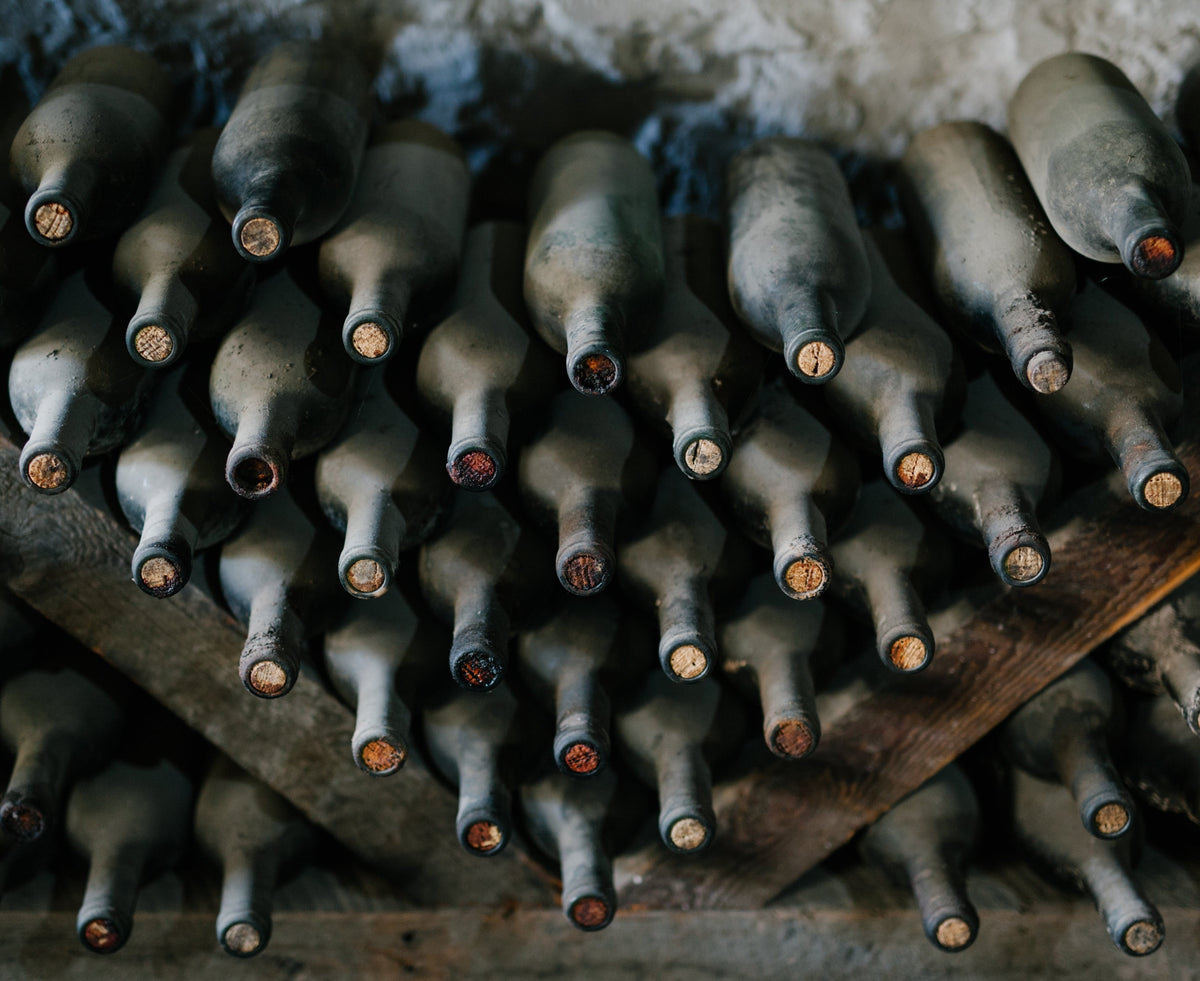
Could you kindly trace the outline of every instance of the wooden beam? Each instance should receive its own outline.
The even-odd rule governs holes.
[[[317,681],[303,676],[289,695],[275,700],[258,699],[243,688],[237,669],[245,631],[194,584],[166,601],[147,596],[131,583],[129,565],[136,538],[106,508],[93,506],[77,489],[49,498],[26,487],[18,477],[17,447],[0,437],[0,557],[7,586],[37,610],[100,655],[246,769],[293,802],[302,812],[374,867],[389,872],[418,903],[464,906],[512,901],[551,906],[558,901],[543,872],[516,849],[484,861],[465,854],[455,839],[455,797],[428,772],[416,755],[394,776],[375,780],[357,769],[350,754],[353,714]]]

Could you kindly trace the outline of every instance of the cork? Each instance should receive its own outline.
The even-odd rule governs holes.
[[[503,835],[498,825],[487,821],[477,821],[470,825],[466,832],[465,839],[469,847],[475,851],[485,853],[493,851],[502,843]]]
[[[834,350],[827,344],[820,341],[814,341],[803,345],[797,354],[796,359],[797,367],[803,375],[814,378],[820,378],[826,376],[833,370],[836,360]]]
[[[701,676],[707,668],[708,664],[706,654],[696,646],[691,644],[685,644],[677,647],[671,652],[669,660],[670,666],[676,676],[686,680],[690,680]]]
[[[246,222],[240,230],[239,237],[242,246],[249,254],[259,258],[264,258],[270,256],[279,248],[281,241],[281,235],[277,226],[272,220],[262,217],[255,217]]]
[[[916,452],[904,455],[897,465],[896,473],[899,480],[906,487],[915,489],[925,486],[933,477],[936,469],[932,460],[925,454]]]
[[[458,675],[466,686],[472,688],[488,688],[495,684],[498,679],[499,670],[494,658],[485,652],[472,652],[459,661],[457,667]]]
[[[122,938],[116,924],[111,920],[100,917],[89,921],[85,926],[82,934],[84,941],[91,949],[99,951],[109,951],[114,950],[121,946]]]
[[[1025,582],[1035,579],[1042,572],[1044,561],[1040,553],[1035,549],[1029,546],[1020,546],[1009,553],[1004,559],[1004,570],[1014,582]]]
[[[456,485],[469,489],[484,489],[490,486],[496,478],[498,468],[492,457],[482,450],[473,450],[459,456],[446,468],[451,479]]]
[[[591,353],[578,359],[573,367],[572,376],[574,387],[583,393],[592,394],[605,394],[615,385],[618,374],[615,362],[605,354]]]
[[[1126,828],[1130,820],[1129,811],[1121,804],[1116,802],[1103,805],[1097,812],[1093,822],[1098,833],[1107,837],[1117,835]]]
[[[165,557],[155,556],[142,563],[138,571],[138,575],[141,582],[148,590],[156,595],[169,595],[176,590],[180,577],[180,572],[174,563]]]
[[[945,949],[954,950],[964,947],[971,943],[973,935],[970,925],[960,917],[949,917],[937,925],[936,932],[936,938],[939,945]]]
[[[45,452],[36,455],[29,462],[27,466],[27,474],[31,482],[37,487],[44,490],[53,490],[65,485],[70,476],[69,468],[55,453]]]
[[[891,645],[888,653],[889,659],[893,666],[902,671],[912,671],[918,669],[925,663],[928,656],[927,648],[923,640],[914,636],[903,636],[894,641]]]
[[[777,754],[794,759],[802,758],[812,751],[815,741],[811,728],[801,720],[787,720],[777,725],[770,737],[771,746]]]
[[[69,210],[63,205],[57,202],[46,202],[38,207],[34,214],[34,225],[40,235],[47,240],[56,242],[64,239],[70,235],[73,227],[73,218]]]
[[[608,904],[598,897],[585,897],[575,901],[570,910],[570,918],[582,928],[596,928],[602,926],[609,918],[610,914]]]
[[[1175,244],[1166,236],[1152,235],[1143,239],[1135,246],[1132,256],[1133,271],[1138,275],[1146,278],[1157,279],[1164,278],[1178,267],[1180,260]]]
[[[1125,932],[1122,938],[1124,946],[1134,954],[1141,955],[1152,953],[1161,944],[1163,937],[1163,930],[1157,923],[1146,921],[1138,921],[1131,925]]]
[[[382,566],[375,560],[363,558],[357,560],[351,564],[346,573],[346,581],[355,592],[368,594],[376,592],[382,588],[386,580],[385,573]]]
[[[169,358],[173,350],[173,342],[169,333],[159,326],[155,325],[147,325],[138,330],[134,339],[134,349],[140,357],[149,362],[156,363],[164,361]]]
[[[260,932],[254,927],[248,923],[239,922],[232,925],[225,930],[222,939],[223,946],[234,953],[242,955],[250,955],[258,951],[262,945],[262,938]]]
[[[589,552],[580,552],[570,557],[564,565],[563,576],[569,586],[578,593],[592,592],[606,585],[608,578],[608,571],[601,557]]]
[[[822,563],[812,558],[803,558],[789,564],[785,573],[785,581],[790,589],[804,599],[817,594],[824,588],[826,579],[826,570]]]
[[[683,818],[673,823],[669,832],[670,841],[678,848],[685,851],[692,851],[702,847],[707,839],[707,830],[701,822],[693,818]]]
[[[383,357],[388,351],[390,347],[390,341],[387,332],[377,324],[372,322],[365,322],[357,325],[352,332],[351,342],[354,349],[362,357],[373,360]]]
[[[406,755],[403,749],[383,739],[374,739],[365,744],[360,751],[360,757],[366,769],[377,774],[387,774],[397,769],[404,763]]]
[[[701,476],[706,476],[715,472],[723,465],[723,453],[720,446],[712,440],[705,438],[700,438],[689,443],[684,454],[686,465],[691,472]]]
[[[1033,389],[1041,394],[1051,394],[1058,391],[1067,383],[1070,373],[1066,364],[1058,355],[1051,351],[1041,351],[1031,358],[1026,368],[1026,377]]]
[[[1163,509],[1171,507],[1179,501],[1183,492],[1182,484],[1178,477],[1168,472],[1159,472],[1152,476],[1144,486],[1144,497],[1148,504],[1157,509]]]
[[[564,754],[563,758],[565,766],[573,773],[584,775],[594,773],[600,766],[600,755],[594,747],[584,743],[575,743],[570,746]]]
[[[272,490],[279,482],[279,475],[269,461],[252,456],[237,463],[233,470],[233,475],[237,489],[248,495],[262,495]]]
[[[5,809],[3,819],[3,828],[12,836],[22,841],[31,841],[40,837],[45,829],[46,821],[41,809],[29,804],[15,804]]]
[[[257,692],[266,696],[273,696],[278,694],[286,687],[287,679],[286,673],[282,667],[274,661],[264,660],[256,663],[250,670],[249,677],[251,686]]]

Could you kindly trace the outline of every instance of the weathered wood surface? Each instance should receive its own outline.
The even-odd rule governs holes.
[[[1115,481],[1091,485],[1057,509],[1063,523],[1049,535],[1053,567],[1042,584],[1022,590],[997,588],[995,597],[949,637],[940,637],[932,666],[918,676],[896,678],[865,694],[825,729],[817,752],[799,763],[775,762],[715,789],[718,835],[701,860],[678,858],[654,847],[620,859],[616,872],[620,901],[625,907],[752,909],[763,905],[902,797],[972,745],[1018,706],[1197,570],[1200,561],[1200,419],[1177,449],[1197,489],[1178,511],[1162,516],[1141,511]]]
[[[455,905],[498,904],[509,900],[555,906],[557,899],[542,873],[517,850],[483,861],[466,855],[455,840],[455,796],[436,781],[413,754],[404,770],[392,777],[375,780],[359,771],[350,754],[353,714],[314,679],[302,676],[292,692],[282,698],[264,701],[246,692],[238,676],[238,660],[246,632],[210,598],[193,585],[166,601],[147,596],[130,581],[129,562],[136,541],[130,531],[75,489],[50,498],[28,489],[18,477],[17,448],[0,438],[0,569],[13,592],[119,669],[250,772],[292,801],[301,811],[371,865],[389,872],[419,903]]]

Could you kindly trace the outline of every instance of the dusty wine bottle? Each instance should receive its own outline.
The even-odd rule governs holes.
[[[874,628],[878,653],[885,666],[904,672],[919,671],[930,663],[935,651],[935,638],[927,619],[923,599],[943,587],[950,571],[951,551],[947,540],[924,524],[889,486],[877,480],[865,485],[848,523],[830,549],[838,573],[833,582],[833,593],[868,614]]]
[[[948,432],[957,420],[965,394],[965,379],[950,337],[894,281],[882,256],[869,236],[863,237],[871,268],[872,295],[859,329],[846,344],[847,364],[823,389],[834,423],[842,426],[866,446],[881,454],[885,478],[903,494],[927,493],[941,479],[944,461],[938,434]]]
[[[829,584],[833,566],[827,539],[829,527],[836,529],[850,512],[858,492],[860,478],[857,464],[847,450],[776,381],[761,391],[757,415],[741,429],[735,442],[735,455],[722,478],[721,488],[743,533],[773,551],[773,571],[779,588],[792,599],[803,600],[820,595]]]
[[[955,480],[940,484],[928,495],[936,513],[967,541],[983,542],[995,574],[1008,586],[1030,586],[1042,580],[1050,568],[1050,549],[1036,518],[1036,508],[1057,490],[1058,470],[1050,449],[1023,416],[1008,403],[990,376],[986,373],[968,383],[962,432],[944,448],[947,471],[955,474]]]
[[[1068,307],[1076,285],[1076,264],[1073,255],[1052,228],[1010,144],[990,127],[974,121],[945,122],[916,134],[900,162],[901,201],[925,265],[929,269],[938,305],[946,320],[984,349],[1005,355],[1021,384],[1041,393],[1055,392],[1066,384],[1072,369],[1072,351],[1063,334],[1069,324]]]
[[[1144,896],[1131,876],[1130,869],[1134,861],[1136,843],[1133,834],[1114,841],[1102,840],[1079,830],[1072,815],[1073,807],[1069,791],[1016,768],[1013,772],[1014,827],[1016,838],[1030,862],[1047,876],[1077,890],[1091,895],[1113,941],[1122,952],[1136,957],[1153,953],[1164,939],[1164,926],[1159,912]]]
[[[476,226],[468,233],[456,292],[454,312],[431,331],[421,349],[416,372],[417,391],[425,404],[449,421],[450,443],[446,457],[446,470],[454,484],[469,490],[488,490],[498,482],[507,468],[510,419],[543,403],[558,381],[550,352],[530,334],[520,290],[525,236],[524,227],[513,222],[490,222]]]
[[[622,757],[643,783],[657,788],[659,800],[658,832],[669,850],[683,854],[696,853],[710,845],[716,830],[710,765],[735,752],[740,742],[744,721],[735,702],[722,696],[721,688],[712,678],[690,685],[677,685],[658,672],[651,672],[644,684],[616,711],[615,726]]]
[[[9,836],[26,842],[41,837],[56,820],[67,788],[76,779],[107,763],[116,749],[124,724],[124,707],[128,693],[120,677],[111,672],[106,676],[81,664],[78,669],[63,663],[50,669],[27,670],[8,680],[0,693],[0,735],[16,757],[0,806],[0,825]]]
[[[1052,225],[1066,243],[1082,255],[1101,262],[1122,263],[1137,276],[1162,278],[1174,272],[1184,255],[1179,231],[1190,194],[1190,171],[1182,152],[1145,100],[1119,68],[1102,58],[1070,51],[1041,61],[1023,79],[1008,105],[1008,128],[1015,150]]]
[[[206,402],[189,406],[193,390],[203,391],[203,379],[197,384],[196,371],[181,365],[165,378],[148,405],[145,423],[135,439],[120,451],[115,471],[116,491],[123,513],[140,537],[131,562],[132,580],[147,594],[161,598],[176,594],[190,580],[194,552],[220,542],[231,535],[246,512],[246,501],[231,492],[221,473],[229,445],[212,420]]]
[[[1145,328],[1139,317],[1095,284],[1088,282],[1071,305],[1075,367],[1070,386],[1055,394],[1037,399],[1038,408],[1062,436],[1066,449],[1091,460],[1109,457],[1123,470],[1130,494],[1143,510],[1158,511],[1173,509],[1185,500],[1189,489],[1189,472],[1174,452],[1163,429],[1178,420],[1183,408],[1182,382],[1178,368],[1161,342]]]
[[[434,644],[429,623],[421,621],[400,593],[394,590],[371,604],[352,604],[324,638],[324,664],[333,689],[357,714],[350,747],[356,766],[371,776],[387,776],[398,772],[408,759],[411,711],[407,701],[418,681],[430,673]]]
[[[1177,269],[1169,276],[1156,280],[1135,276],[1130,278],[1139,301],[1148,308],[1146,312],[1167,320],[1167,324],[1179,324],[1193,331],[1200,327],[1200,186],[1193,184],[1191,190],[1191,200],[1186,210],[1181,230],[1185,255]],[[1183,115],[1179,117],[1182,126]]]
[[[1134,805],[1115,769],[1108,748],[1108,737],[1118,729],[1112,687],[1103,671],[1085,659],[1018,709],[1003,726],[1002,750],[1013,763],[1042,779],[1057,780],[1067,787],[1077,803],[1081,821],[1090,834],[1103,838],[1115,838],[1129,831],[1134,817]]]
[[[380,596],[389,589],[402,551],[415,547],[427,538],[448,503],[448,492],[432,440],[422,434],[387,392],[380,375],[367,379],[367,392],[354,415],[330,446],[321,451],[316,462],[315,482],[320,505],[331,524],[345,535],[337,569],[342,586],[352,597],[365,598]]]
[[[490,494],[459,493],[444,531],[422,546],[419,562],[420,588],[435,615],[454,630],[449,655],[451,677],[461,686],[485,691],[498,683],[506,670],[513,613],[541,583],[536,571],[541,556],[528,534]]]
[[[483,857],[497,854],[507,844],[512,830],[511,789],[520,746],[520,727],[524,724],[518,703],[506,685],[500,685],[485,698],[470,692],[456,691],[442,706],[426,709],[423,717],[425,738],[434,764],[447,780],[458,787],[459,799],[455,833],[467,853]]]
[[[42,245],[55,246],[112,235],[133,220],[144,202],[167,149],[167,118],[172,91],[168,76],[150,56],[125,46],[92,46],[68,60],[17,132],[11,150],[11,170],[29,199],[25,208],[25,223],[30,235]]]
[[[822,602],[796,603],[782,595],[770,575],[760,575],[751,580],[739,607],[721,624],[719,638],[723,655],[722,668],[739,687],[762,703],[764,741],[772,753],[784,759],[801,759],[816,749],[820,739],[820,725],[816,703],[814,676],[825,678],[840,658],[844,640],[839,618]]]
[[[290,461],[317,451],[334,438],[347,415],[354,392],[354,367],[343,355],[334,322],[298,285],[291,272],[283,269],[257,287],[249,310],[224,338],[212,362],[209,393],[217,423],[235,441],[226,461],[225,477],[236,493],[253,500],[275,493],[286,480]]]
[[[223,594],[233,614],[247,626],[247,637],[240,657],[239,672],[244,685],[251,693],[267,699],[287,694],[297,679],[309,632],[317,631],[333,606],[328,571],[334,545],[324,529],[318,530],[286,492],[258,505],[235,536],[222,544],[218,571]]]
[[[453,283],[463,242],[468,198],[469,175],[461,147],[437,128],[415,119],[378,125],[371,133],[354,190],[342,219],[319,246],[318,269],[321,285],[327,296],[341,308],[349,307],[342,330],[342,341],[349,356],[363,364],[380,364],[392,355],[403,337],[413,296],[446,292]]]
[[[535,522],[557,535],[556,573],[563,588],[575,595],[592,595],[606,588],[616,565],[614,543],[619,519],[644,507],[654,489],[654,474],[650,455],[636,437],[631,419],[616,402],[606,399],[591,399],[569,390],[558,394],[545,409],[546,428],[522,449],[519,465],[519,488],[526,508]]]
[[[590,931],[604,929],[612,920],[617,906],[611,859],[606,849],[605,822],[616,795],[617,781],[610,771],[588,781],[573,780],[551,770],[534,782],[522,784],[519,790],[520,804],[530,836],[539,849],[559,862],[562,885],[561,906],[568,920],[579,929]]]
[[[894,806],[868,828],[859,845],[865,858],[885,871],[898,884],[908,886],[914,894],[927,938],[938,948],[952,953],[966,949],[974,941],[979,927],[978,916],[968,896],[965,881],[966,866],[979,834],[980,815],[978,802],[966,776],[953,762]]]
[[[271,936],[273,899],[277,881],[289,866],[311,850],[316,838],[312,828],[288,801],[241,769],[222,753],[215,758],[198,790],[194,818],[196,838],[201,847],[222,871],[222,888],[216,927],[217,942],[229,954],[242,958],[257,955],[266,947]]]
[[[684,475],[705,481],[719,476],[728,462],[732,448],[730,425],[742,415],[760,384],[763,364],[759,349],[735,323],[723,283],[723,252],[719,225],[698,216],[690,215],[664,219],[665,284],[661,308],[648,327],[639,350],[628,357],[628,392],[635,409],[649,422],[671,433],[674,459]]]
[[[196,131],[183,146],[172,153],[138,220],[122,234],[113,253],[113,282],[136,309],[125,331],[126,347],[134,362],[144,367],[166,367],[176,362],[192,339],[217,337],[226,330],[244,307],[254,283],[254,268],[246,264],[231,246],[226,224],[217,207],[210,166],[219,130],[206,128]]]
[[[830,380],[842,367],[845,340],[856,330],[866,310],[871,288],[870,269],[846,184],[835,161],[815,143],[794,138],[775,137],[756,142],[733,157],[727,173],[726,216],[728,235],[728,287],[735,311],[757,341],[782,354],[790,372],[802,381],[820,383]]]
[[[329,42],[294,40],[278,45],[252,69],[218,141],[212,159],[212,175],[221,210],[231,224],[234,247],[250,262],[264,262],[283,254],[289,247],[320,238],[336,224],[350,201],[367,137],[369,97],[367,75],[343,47]]]
[[[120,445],[136,427],[151,381],[148,374],[131,363],[124,351],[122,326],[92,291],[80,269],[61,285],[39,329],[15,351],[9,371],[9,396],[16,419],[29,435],[18,461],[22,478],[30,487],[45,493],[62,493],[75,481],[85,456],[104,453]]]
[[[88,860],[89,866],[86,890],[76,920],[77,933],[84,946],[95,953],[114,953],[126,943],[133,927],[133,912],[140,886],[173,866],[183,854],[190,833],[193,790],[190,780],[174,763],[164,758],[150,765],[117,760],[98,773],[75,784],[67,803],[66,830],[71,846]]]
[[[605,395],[621,383],[625,372],[625,346],[639,344],[661,295],[664,271],[663,247],[654,174],[648,163],[627,140],[606,131],[581,131],[558,141],[544,154],[534,174],[528,196],[530,229],[525,258],[524,295],[534,328],[546,343],[566,356],[567,374],[575,388],[583,394]]]

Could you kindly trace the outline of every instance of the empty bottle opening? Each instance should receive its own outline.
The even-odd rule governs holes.
[[[928,654],[926,645],[922,639],[915,636],[903,636],[894,641],[891,645],[888,652],[889,660],[894,667],[902,671],[913,671],[923,666],[927,660]]]
[[[600,754],[593,746],[580,742],[571,745],[566,751],[563,756],[564,763],[567,769],[574,773],[581,774],[593,774],[600,766]]]
[[[497,477],[498,466],[490,455],[481,450],[472,450],[462,454],[447,468],[450,478],[456,485],[469,489],[485,489],[491,486]]]
[[[925,486],[933,478],[936,469],[933,460],[924,453],[914,452],[903,456],[896,467],[896,476],[905,487],[916,489]]]
[[[685,452],[685,462],[688,468],[692,473],[702,476],[710,475],[720,469],[724,459],[722,449],[715,441],[705,438],[700,438],[689,443]]]
[[[670,666],[673,672],[677,677],[687,680],[695,679],[703,675],[708,666],[707,657],[701,649],[691,644],[685,644],[677,647],[671,652],[669,660]]]
[[[836,361],[835,351],[827,344],[820,341],[812,341],[802,346],[796,356],[796,364],[800,373],[810,378],[821,378],[829,374],[833,371]]]
[[[1161,279],[1173,273],[1182,259],[1182,255],[1171,240],[1165,236],[1155,235],[1141,240],[1135,247],[1132,254],[1132,271],[1143,277],[1153,279]]]
[[[28,462],[26,470],[28,478],[33,485],[44,490],[53,490],[65,486],[70,480],[70,469],[62,459],[52,452],[45,452],[36,455]]]
[[[262,259],[268,258],[279,249],[281,241],[281,233],[275,222],[265,217],[253,217],[240,228],[239,240],[244,250],[252,256]]]
[[[1004,569],[1009,578],[1014,582],[1021,583],[1031,582],[1040,576],[1044,567],[1044,561],[1040,552],[1032,547],[1028,546],[1020,546],[1008,553],[1005,557],[1003,563]]]
[[[153,363],[159,363],[169,358],[173,351],[173,342],[170,334],[160,326],[154,325],[148,325],[139,329],[134,338],[134,348],[139,357],[146,361]]]
[[[1163,938],[1163,930],[1159,924],[1149,921],[1138,921],[1125,930],[1122,939],[1124,947],[1132,953],[1138,955],[1146,955],[1155,951],[1161,943]]]
[[[688,817],[679,819],[671,825],[669,832],[669,838],[676,847],[684,851],[693,851],[703,846],[708,838],[708,832],[704,824],[697,819]]]
[[[386,581],[386,576],[383,568],[377,561],[367,558],[355,560],[346,571],[346,581],[355,592],[367,594],[374,593],[383,588]]]
[[[609,573],[607,564],[602,557],[590,552],[579,552],[569,557],[563,565],[562,575],[568,587],[578,593],[586,593],[595,591],[607,584]]]
[[[487,853],[493,851],[499,847],[503,840],[503,835],[499,826],[492,822],[486,821],[478,821],[471,824],[466,831],[465,838],[467,844],[472,850],[483,853]]]
[[[1179,478],[1170,472],[1161,472],[1153,475],[1144,486],[1143,495],[1147,503],[1157,509],[1165,509],[1173,506],[1181,500],[1183,493],[1183,485]]]
[[[949,917],[938,924],[935,933],[938,944],[945,949],[952,950],[960,949],[969,945],[973,939],[974,934],[970,925],[960,917]]]
[[[82,932],[82,936],[85,943],[89,948],[101,952],[114,951],[122,945],[123,938],[115,922],[107,918],[99,917],[87,922]]]
[[[35,228],[38,234],[47,240],[53,242],[62,241],[70,235],[74,226],[74,219],[69,209],[60,203],[51,201],[41,204],[35,211],[33,218]]]
[[[268,461],[258,457],[250,456],[238,462],[232,470],[234,489],[243,496],[254,498],[267,495],[277,489],[280,479],[276,468]]]
[[[360,757],[366,769],[377,774],[389,773],[397,769],[404,763],[406,754],[403,748],[399,747],[384,739],[374,739],[365,744],[360,753]]]
[[[811,752],[815,744],[814,732],[803,720],[785,720],[776,726],[770,736],[770,744],[775,754],[794,759],[799,759]]]
[[[788,587],[800,598],[808,598],[815,595],[824,589],[826,582],[827,574],[823,563],[811,557],[805,557],[789,564],[785,573],[785,581]]]
[[[254,664],[249,673],[249,682],[253,690],[259,694],[268,697],[272,697],[281,693],[287,685],[287,673],[278,663],[268,660],[263,660]]]
[[[371,322],[365,322],[357,325],[352,332],[351,341],[354,350],[363,358],[374,360],[381,358],[388,353],[390,346],[389,334],[378,324]]]
[[[613,388],[617,381],[618,373],[615,362],[609,356],[599,353],[590,353],[579,358],[573,366],[572,379],[575,389],[588,394],[605,394]]]
[[[498,682],[500,675],[500,669],[493,655],[485,652],[476,651],[468,653],[457,662],[457,674],[464,685],[470,688],[490,688]]]
[[[579,926],[586,929],[595,929],[603,926],[609,921],[611,913],[608,905],[602,898],[589,896],[578,899],[573,903],[570,909],[570,919]]]
[[[1094,816],[1093,824],[1097,833],[1106,837],[1110,837],[1118,835],[1126,829],[1130,822],[1130,815],[1128,811],[1122,804],[1116,802],[1103,805]]]
[[[1033,390],[1043,394],[1051,394],[1060,390],[1068,381],[1070,374],[1067,364],[1056,354],[1050,351],[1041,351],[1031,358],[1026,368],[1026,377]]]
[[[12,836],[23,841],[31,841],[40,837],[44,832],[46,823],[44,814],[40,808],[30,803],[17,803],[10,805],[4,805],[2,823],[5,830]]]
[[[259,931],[249,923],[239,922],[233,924],[226,929],[222,937],[222,945],[231,952],[243,956],[253,955],[262,947],[262,937]]]
[[[156,596],[167,596],[173,594],[182,586],[180,572],[176,565],[167,558],[159,556],[154,556],[143,562],[138,571],[138,577],[143,587]]]

